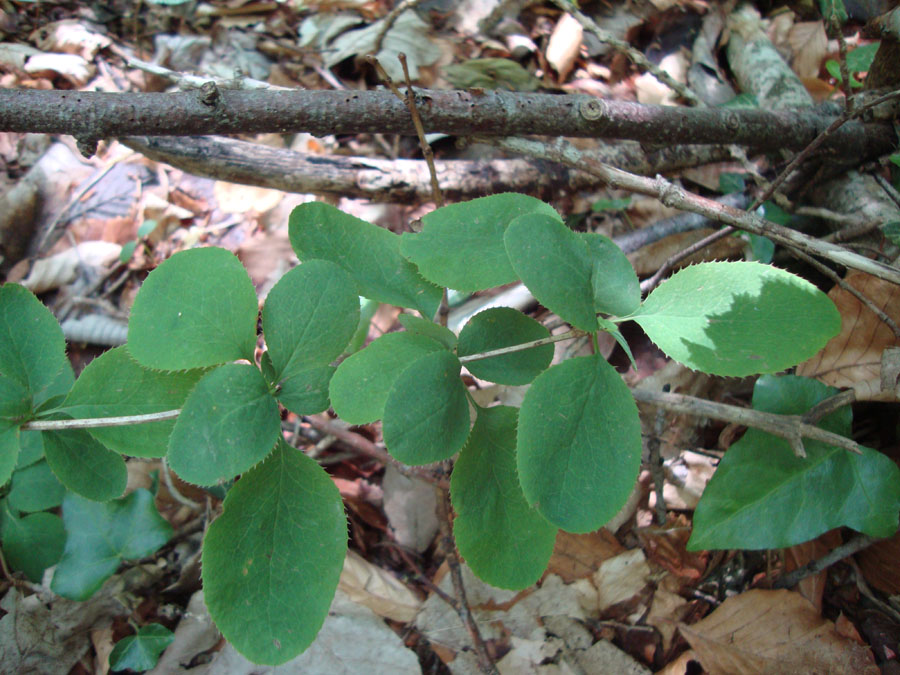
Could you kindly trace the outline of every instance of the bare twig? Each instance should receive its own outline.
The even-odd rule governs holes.
[[[704,399],[674,393],[656,392],[640,389],[633,389],[632,394],[636,400],[671,411],[698,417],[705,417],[738,424],[758,429],[785,439],[798,457],[806,457],[802,439],[807,438],[825,443],[861,455],[861,448],[855,441],[804,422],[804,417],[797,415],[783,415],[709,401]]]
[[[401,14],[407,10],[415,7],[422,0],[403,0],[396,4],[390,12],[382,19],[383,24],[376,36],[373,48],[373,53],[376,54],[380,51],[385,37]]]
[[[774,584],[774,589],[782,589],[791,588],[804,579],[821,571],[841,560],[872,545],[879,540],[864,534],[856,534],[847,542],[831,551],[827,554],[798,568],[776,580]]]
[[[588,335],[588,332],[578,329],[573,329],[564,333],[528,342],[470,355],[458,357],[461,363],[466,363],[534,348],[561,341],[577,338]]]
[[[22,425],[21,430],[46,431],[56,431],[105,427],[126,426],[175,419],[182,411],[178,409],[147,414],[113,417],[89,418],[62,420],[35,420]]]
[[[857,400],[855,390],[848,389],[821,401],[808,410],[802,417],[804,422],[808,424],[814,425],[833,412],[844,406],[852,403]]]

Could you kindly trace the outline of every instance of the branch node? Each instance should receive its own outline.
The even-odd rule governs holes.
[[[222,100],[222,94],[215,82],[211,81],[204,82],[199,89],[199,100],[202,105],[213,108],[218,106]]]
[[[582,102],[579,106],[579,112],[584,119],[590,121],[595,121],[604,118],[607,114],[606,107],[601,99],[592,98]]]

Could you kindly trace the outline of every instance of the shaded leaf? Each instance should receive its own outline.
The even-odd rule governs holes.
[[[425,336],[437,341],[449,350],[453,350],[456,346],[457,342],[457,336],[450,330],[444,326],[426,319],[408,314],[400,314],[397,318],[400,324],[410,332]]]
[[[331,403],[336,413],[345,421],[352,424],[366,424],[382,418],[389,390],[404,368],[425,354],[445,349],[441,344],[427,337],[407,332],[386,334],[377,339],[362,350],[350,356],[339,365],[330,384]]]
[[[546,568],[554,547],[557,529],[528,504],[519,484],[516,468],[516,441],[517,409],[505,406],[480,410],[470,436],[454,466],[451,481],[451,497],[457,516],[453,523],[454,536],[460,552],[477,577],[494,586],[516,590],[525,588],[536,582]]]
[[[591,279],[592,263],[588,249],[584,240],[558,220],[543,214],[532,213],[516,218],[509,226],[504,236],[504,240],[510,262],[518,275],[533,294],[543,305],[574,326],[593,333],[598,327],[593,298],[594,293]]]
[[[61,328],[52,314],[30,291],[17,284],[5,284],[0,289],[0,374],[14,381],[29,392],[36,408],[52,397],[66,392],[74,380],[70,364],[66,356],[65,340]]]
[[[46,461],[42,460],[14,472],[8,497],[10,507],[18,511],[27,513],[46,510],[60,506],[66,489],[55,476]]]
[[[282,429],[277,404],[259,370],[249,364],[226,364],[204,375],[187,399],[170,437],[167,457],[171,468],[183,479],[194,484],[208,486],[226,481],[247,470],[270,453]]]
[[[587,245],[592,264],[591,277],[595,311],[618,316],[628,316],[640,306],[641,298],[640,283],[632,265],[620,248],[610,238],[594,233],[580,233],[581,237]]]
[[[401,462],[412,465],[426,464],[449,458],[461,449],[469,433],[470,419],[466,390],[459,377],[461,367],[457,358],[444,350],[422,356],[402,371],[390,389],[385,406],[382,426],[385,444],[391,455]]]
[[[359,322],[359,299],[354,281],[341,267],[325,260],[311,260],[291,270],[281,278],[268,294],[262,314],[263,329],[276,379],[287,379],[314,366],[327,365],[341,354],[356,330]]]
[[[54,574],[51,589],[56,593],[69,599],[83,601],[90,597],[115,572],[122,560],[138,559],[151,554],[166,543],[172,535],[172,527],[156,510],[153,494],[144,489],[137,489],[125,497],[104,503],[90,501],[73,494],[67,494],[63,502],[63,519],[67,536],[64,553]]]
[[[517,463],[520,481],[527,500],[549,521],[566,531],[582,533],[597,529],[609,521],[624,504],[631,492],[638,474],[642,449],[640,425],[636,406],[629,390],[615,370],[598,355],[571,359],[549,369],[535,380],[525,397],[520,411],[517,446]]]
[[[339,492],[323,469],[299,451],[281,441],[267,460],[243,476],[229,492],[224,504],[224,514],[211,524],[205,537],[202,558],[203,583],[206,603],[217,626],[236,649],[255,663],[280,664],[293,658],[311,644],[326,617],[341,571],[346,550],[347,524]]]
[[[394,233],[352,216],[322,202],[311,202],[299,205],[290,213],[289,224],[291,245],[301,261],[316,259],[328,260],[342,267],[356,282],[359,295],[387,303],[419,310],[426,316],[434,317],[442,296],[441,290],[421,277],[416,268],[399,253],[400,237]]]
[[[119,454],[105,447],[84,430],[42,431],[46,461],[55,475],[64,486],[73,492],[90,500],[105,501],[118,497],[124,492],[127,481],[127,472],[124,460]]]
[[[136,296],[129,320],[128,350],[140,364],[150,368],[177,370],[210,366],[240,359],[252,360],[255,347],[258,306],[255,290],[246,270],[233,254],[223,249],[210,247],[187,250],[175,254],[150,273]]]
[[[689,367],[717,375],[744,376],[756,373],[773,373],[794,365],[816,353],[841,328],[841,317],[831,301],[810,283],[781,269],[752,262],[718,262],[700,264],[682,269],[652,292],[634,317],[648,335],[668,356]],[[802,307],[802,320],[798,320],[798,309]]]
[[[418,266],[420,273],[434,283],[463,291],[483,290],[515,281],[519,278],[510,263],[504,243],[504,234],[509,224],[521,214],[538,213],[562,222],[559,214],[548,204],[530,196],[513,193],[502,193],[438,208],[422,218],[423,230],[419,234],[403,233],[400,246],[401,253]]]
[[[198,369],[182,372],[165,372],[141,367],[131,356],[125,347],[118,347],[108,351],[91,361],[78,378],[60,409],[75,418],[128,416],[179,409],[204,372]],[[166,454],[169,438],[175,424],[175,419],[156,422],[114,427],[91,428],[88,432],[105,446],[122,454],[140,457],[161,457]]]
[[[137,671],[144,671],[155,667],[162,652],[174,641],[175,637],[171,631],[160,624],[150,624],[141,627],[135,635],[126,637],[118,641],[109,656],[109,666],[114,671],[129,669]]]
[[[808,458],[798,458],[785,440],[755,429],[749,429],[742,438],[729,448],[705,490],[695,513],[692,535],[689,544],[690,550],[739,548],[746,549],[784,548],[812,539],[833,528],[848,526],[875,537],[885,537],[897,531],[900,506],[900,469],[885,455],[867,448],[859,455],[817,441],[803,439]],[[788,415],[801,415],[818,402],[835,394],[837,390],[814,380],[793,376],[763,376],[755,383],[753,409]],[[851,434],[851,410],[845,407],[823,419],[819,426],[835,433],[847,436]]]
[[[302,371],[296,372],[289,378],[282,381],[280,389],[276,395],[280,403],[289,410],[299,415],[308,415],[320,413],[329,408],[329,386],[336,369],[329,365],[311,367]]]
[[[514,309],[501,307],[489,309],[478,313],[460,331],[458,353],[461,357],[550,337],[549,331],[537,321]],[[476,377],[493,382],[510,385],[520,385],[529,383],[549,366],[553,357],[554,349],[552,343],[542,346],[499,356],[467,362],[466,367]]]
[[[45,569],[54,565],[60,560],[66,539],[62,521],[58,516],[45,512],[29,514],[22,518],[17,517],[7,509],[3,515],[2,540],[3,554],[8,565],[14,570],[23,571],[32,582],[40,583]]]

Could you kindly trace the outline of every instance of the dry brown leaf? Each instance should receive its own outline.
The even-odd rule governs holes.
[[[790,547],[784,550],[785,564],[785,571],[789,572],[804,566],[808,563],[823,556],[842,543],[839,530],[832,530],[813,540]],[[798,587],[800,594],[812,603],[817,610],[821,611],[823,595],[827,579],[827,570],[822,570],[817,574],[809,576],[799,582]]]
[[[581,47],[583,35],[583,29],[580,23],[570,14],[566,13],[558,21],[551,35],[546,51],[547,62],[558,72],[558,81],[563,82],[571,71],[578,56]]]
[[[873,587],[885,593],[893,595],[900,594],[900,567],[897,563],[900,558],[900,533],[886,540],[878,542],[857,554],[857,559],[865,580]]]
[[[567,584],[592,574],[602,562],[624,552],[624,548],[609,530],[602,528],[600,530],[586,534],[574,534],[559,530],[553,552],[546,572],[559,575]]]
[[[411,622],[415,617],[422,603],[416,594],[391,574],[367,561],[353,551],[348,551],[338,586],[340,590],[347,594],[352,601],[367,607],[381,617],[405,623]]]
[[[709,616],[694,625],[679,624],[679,629],[696,653],[696,658],[711,675],[733,675],[777,673],[798,675],[810,673],[843,675],[847,673],[874,675],[880,673],[870,650],[839,635],[831,622],[821,617],[810,602],[797,593],[786,591],[751,590],[727,600]]]
[[[597,591],[597,605],[595,611],[601,612],[615,604],[631,599],[646,587],[651,572],[642,549],[632,549],[604,562],[593,576],[593,581]]]
[[[800,78],[816,78],[819,72],[821,64],[826,55],[828,41],[822,20],[813,22],[802,22],[794,24],[790,30],[788,37],[788,41],[793,52],[792,68]]]
[[[659,588],[654,594],[652,604],[646,619],[646,623],[657,628],[663,638],[663,648],[666,652],[670,649],[677,625],[684,617],[690,606],[687,600],[675,593]]]
[[[627,256],[635,268],[638,275],[646,276],[654,273],[672,256],[715,231],[711,229],[701,229],[672,235],[642,248],[638,251]],[[725,237],[679,263],[678,268],[699,262],[743,256],[744,243],[740,238],[732,237]]]
[[[796,374],[816,378],[827,384],[840,388],[852,387],[856,392],[858,399],[870,399],[880,395],[880,374],[882,355],[885,348],[899,344],[895,335],[878,317],[854,296],[839,286],[835,286],[828,294],[837,307],[842,317],[842,329],[818,354],[797,367]],[[863,294],[896,322],[900,322],[900,288],[894,285],[862,272],[850,272],[844,281]]]

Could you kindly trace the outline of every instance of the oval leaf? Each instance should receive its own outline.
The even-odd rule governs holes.
[[[592,282],[592,263],[587,245],[582,238],[557,219],[546,215],[533,213],[518,217],[509,226],[504,237],[506,249],[511,263],[518,275],[540,303],[572,325],[591,332],[598,331]]]
[[[667,355],[686,366],[712,374],[741,377],[757,373],[774,373],[794,365],[814,355],[841,329],[841,317],[831,300],[810,283],[781,269],[753,262],[720,262],[698,264],[681,270],[653,291],[633,318]]]
[[[448,352],[441,351],[422,356],[402,372],[391,387],[384,409],[383,426],[384,441],[391,455],[401,462],[412,465],[426,464],[446,459],[460,450],[469,434],[470,420],[466,390],[459,377],[461,367],[457,358]]]
[[[18,511],[28,513],[51,509],[61,505],[65,492],[65,488],[55,476],[46,461],[41,460],[26,467],[16,470],[13,475],[8,498],[10,507]]]
[[[286,379],[313,366],[327,365],[341,354],[356,330],[359,320],[359,299],[355,284],[349,275],[337,265],[323,260],[313,260],[293,269],[283,276],[268,294],[262,314],[263,329],[276,379]]]
[[[150,368],[177,370],[212,366],[240,359],[252,360],[255,347],[258,306],[255,290],[246,270],[232,253],[220,248],[198,248],[177,253],[163,263],[148,276],[137,295],[130,316],[128,334],[128,350],[140,364]]]
[[[66,353],[65,339],[58,323],[47,307],[28,290],[18,284],[5,284],[0,289],[0,369],[0,373],[24,387],[30,394],[36,408],[52,397],[67,392],[74,379]]]
[[[463,328],[459,335],[458,355],[462,357],[550,337],[549,331],[537,321],[514,309],[501,307],[485,310],[475,315]],[[466,368],[476,377],[496,383],[510,385],[521,385],[529,383],[549,366],[555,349],[551,343],[539,347],[479,360],[466,362]]]
[[[571,359],[551,368],[537,378],[525,396],[520,413],[517,447],[517,462],[520,481],[527,500],[552,523],[570,532],[581,533],[592,531],[606,524],[622,507],[633,489],[640,465],[642,444],[639,417],[633,397],[617,372],[599,355]]]
[[[336,263],[355,279],[360,295],[390,304],[417,309],[430,318],[435,315],[442,296],[441,289],[422,278],[416,268],[400,254],[400,237],[394,233],[352,216],[330,205],[318,201],[298,205],[289,217],[289,233],[291,244],[301,261],[321,259]]]
[[[516,468],[516,443],[517,409],[499,405],[489,409],[480,409],[470,436],[454,465],[451,481],[451,498],[457,516],[453,523],[454,536],[460,552],[477,576],[494,587],[516,590],[527,588],[538,580],[546,568],[553,551],[557,529],[528,504],[519,484]]]
[[[346,422],[357,425],[370,423],[382,418],[387,397],[391,387],[404,368],[423,355],[445,349],[441,344],[425,336],[405,332],[385,334],[360,351],[343,361],[338,367],[330,384],[331,403],[336,413]]]
[[[71,494],[66,495],[63,504],[63,519],[67,535],[64,553],[54,574],[51,589],[56,593],[69,599],[81,601],[88,599],[115,572],[122,560],[141,558],[151,554],[166,543],[172,535],[172,526],[159,515],[154,503],[154,495],[146,489],[137,489],[125,497],[105,503],[93,502]]]
[[[451,330],[444,326],[426,319],[408,314],[400,314],[397,318],[400,324],[408,331],[429,337],[439,342],[449,350],[453,350],[456,346],[457,342],[457,337]]]
[[[140,628],[135,636],[128,636],[117,642],[109,656],[110,668],[115,671],[128,669],[136,671],[146,671],[155,667],[161,654],[174,640],[174,635],[170,630],[159,624],[150,624]]]
[[[502,193],[442,207],[422,217],[423,229],[419,234],[403,233],[401,240],[401,253],[418,266],[420,273],[434,283],[462,291],[478,291],[517,281],[518,277],[509,260],[504,243],[504,233],[510,222],[522,214],[538,213],[562,222],[559,214],[548,204],[530,196],[512,193]]]
[[[311,644],[327,615],[340,575],[346,550],[347,524],[339,492],[327,474],[312,460],[280,440],[272,456],[241,478],[226,496],[223,515],[211,524],[205,537],[202,556],[202,573],[206,604],[218,628],[235,648],[254,663],[278,665],[292,659]]]
[[[749,428],[742,438],[729,448],[705,490],[695,513],[689,549],[756,549],[785,548],[810,540],[831,529],[846,526],[876,537],[890,536],[897,530],[900,507],[900,470],[886,455],[865,447],[860,455],[810,439],[803,439],[808,458],[797,457],[786,440]],[[756,383],[753,396],[753,409],[787,415],[803,415],[814,405],[840,391],[814,380],[793,376],[762,376]],[[844,436],[851,436],[852,412],[848,406],[823,419],[818,426]]]
[[[259,370],[247,364],[227,364],[205,375],[199,382],[186,401],[171,434],[167,458],[171,467],[183,480],[199,485],[208,486],[224,482],[245,471],[262,460],[270,453],[282,429],[277,404]]]
[[[198,369],[182,372],[165,372],[141,367],[131,356],[125,347],[118,347],[108,351],[91,361],[78,378],[62,405],[62,410],[74,418],[126,416],[161,412],[180,408],[204,372]],[[126,455],[140,457],[161,457],[165,455],[175,419],[127,426],[91,428],[88,432],[106,447]]]
[[[283,380],[277,393],[277,398],[285,408],[299,415],[310,415],[324,412],[329,406],[329,384],[335,372],[335,368],[329,365],[311,367],[306,370],[295,372],[290,378]]]
[[[84,430],[67,430],[65,431],[41,432],[43,436],[45,457],[51,469],[61,483],[71,491],[88,499],[103,502],[120,496],[125,491],[127,480],[127,472],[124,460],[119,454],[105,447]]]
[[[581,238],[587,244],[592,262],[592,273],[591,277],[594,301],[594,309],[598,312],[624,317],[637,310],[641,302],[640,282],[633,267],[621,249],[609,238],[597,233],[580,233]]]

